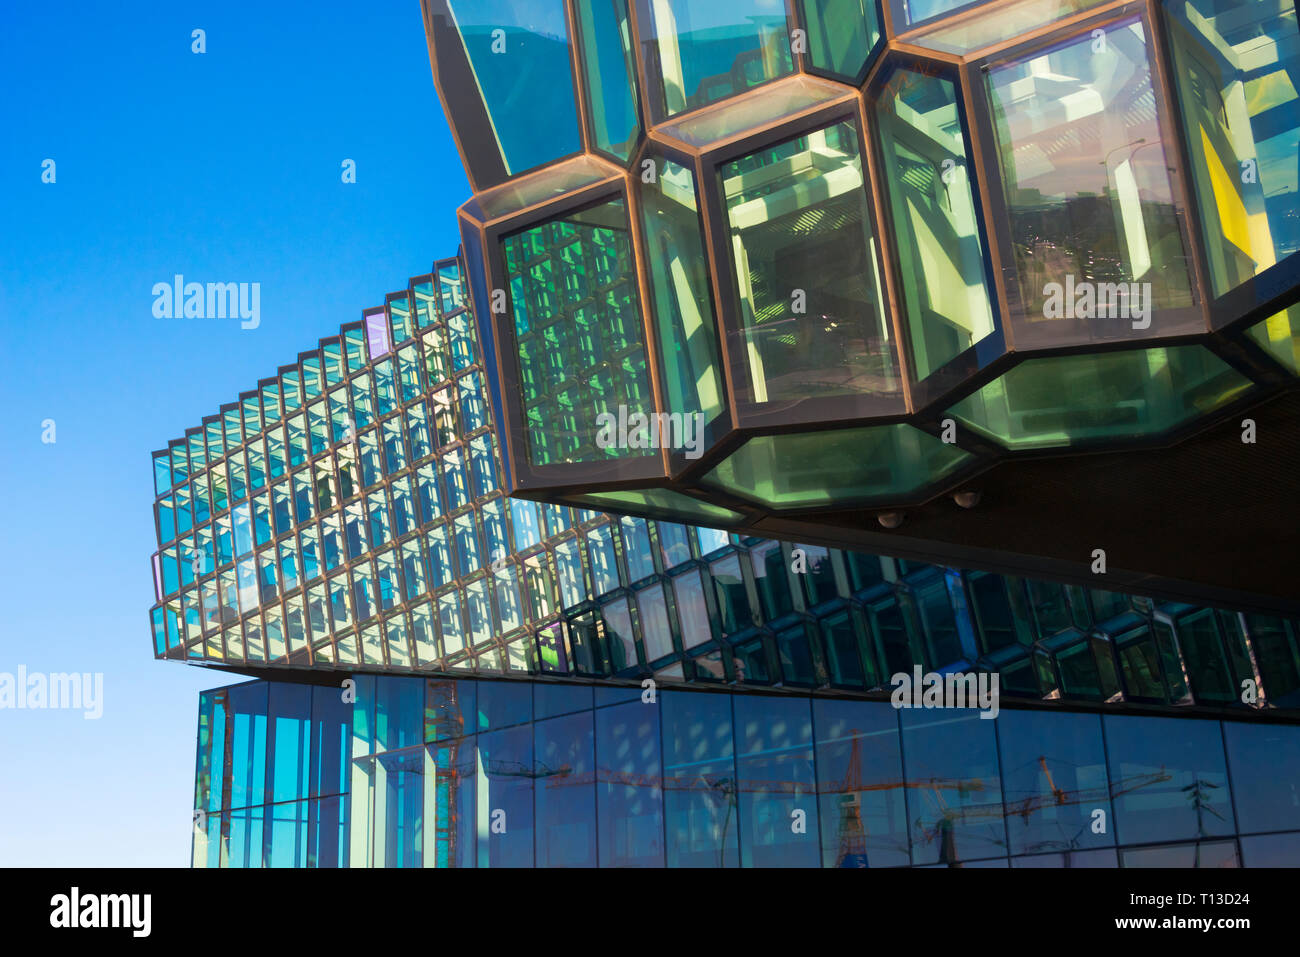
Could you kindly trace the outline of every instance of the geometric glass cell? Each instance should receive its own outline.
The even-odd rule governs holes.
[[[1148,46],[1142,22],[1135,17],[1058,43],[989,70],[986,76],[1021,303],[1014,331],[1017,348],[1204,331],[1204,319],[1192,306],[1190,266],[1172,190]]]
[[[1286,367],[1293,373],[1300,375],[1300,305],[1294,305],[1246,329],[1246,334]]]
[[[732,259],[732,277],[741,307],[739,342],[732,348],[743,356],[744,368],[735,370],[736,388],[746,401],[761,404],[828,396],[897,395],[901,389],[897,353],[887,318],[856,124],[847,119],[722,164],[721,179]]]
[[[422,399],[424,427],[435,444],[496,414],[501,489],[527,498],[808,541],[878,547],[891,536],[868,514],[840,517],[826,483],[873,512],[906,511],[908,527],[976,568],[1031,568],[1057,545],[1074,557],[1103,518],[1136,536],[1138,501],[1094,480],[1114,461],[1102,455],[1057,463],[1082,478],[1060,497],[1061,522],[1018,536],[1013,512],[1053,507],[1034,493],[1006,494],[1038,467],[1018,450],[1122,454],[1126,446],[1175,439],[1167,460],[1187,464],[1224,434],[1208,427],[1255,400],[1262,430],[1296,389],[1296,327],[1288,315],[1261,318],[1296,300],[1292,252],[1300,229],[1295,0],[1149,0],[1133,4],[1070,0],[548,0],[547,14],[498,15],[489,0],[423,0],[434,75],[475,192],[459,215],[467,265],[459,301],[475,305],[447,359],[472,354],[468,323],[477,323],[482,355],[469,408],[449,381]],[[394,405],[386,381],[408,327],[426,344],[455,333],[444,306],[432,324],[420,284],[373,318],[234,405],[232,413],[167,451],[163,465],[185,482],[159,499],[158,522],[172,531],[158,575],[183,580],[182,528],[203,526],[214,555],[232,548],[207,531],[219,490],[190,484],[197,475],[248,502],[252,560],[259,572],[269,511],[293,438],[222,454],[268,428],[294,429],[309,458],[338,442],[356,413],[362,438],[336,502],[386,463]],[[1138,586],[1130,573],[1150,572],[1186,601],[1211,582],[1239,595],[1238,607],[1289,613],[1293,597],[1269,552],[1286,548],[1276,535],[1250,549],[1251,530],[1218,514],[1192,530],[1166,560],[1159,539],[1130,542],[1114,591]],[[899,478],[832,460],[829,478],[795,456],[778,457],[757,491],[760,450],[814,432],[806,461],[820,463],[824,433],[902,423],[937,438],[945,408],[972,428],[941,454],[936,480],[901,456]],[[1099,697],[1179,698],[1159,637],[1097,636],[1086,613],[1079,645],[1108,675]],[[545,114],[556,97],[576,103],[578,142],[571,151],[519,172],[499,155],[521,130],[551,136]],[[808,658],[782,660],[791,630],[744,638],[755,672],[780,685],[785,665],[806,678]],[[1037,647],[1002,662],[1026,686],[1059,687],[1058,661]],[[1250,457],[1211,479],[1259,501],[1272,478]],[[467,446],[446,511],[455,513],[497,478],[473,472]],[[639,441],[641,415],[706,423],[698,447],[684,428]],[[682,667],[732,681],[735,667],[710,647]],[[1201,561],[1193,537],[1251,556],[1254,565]],[[1195,468],[1170,468],[1171,502],[1202,482]],[[531,49],[530,90],[513,87],[513,60]],[[1063,579],[1090,582],[1086,561],[1067,559]],[[371,376],[372,401],[353,400],[353,374]],[[499,92],[509,107],[532,111],[508,130]],[[605,413],[630,427],[611,446]],[[266,625],[254,641],[238,640],[248,654],[271,639]],[[361,656],[369,638],[358,632],[344,651]],[[483,43],[504,28],[506,53]],[[1159,471],[1156,457],[1141,455],[1137,470]],[[991,661],[997,647],[964,655]],[[489,562],[483,541],[473,568]]]
[[[980,11],[976,15],[938,21],[935,25],[907,38],[909,42],[929,49],[956,55],[967,55],[999,42],[1024,34],[1058,20],[1102,4],[1107,0],[1018,0],[1014,3],[1001,5],[994,10]]]
[[[599,443],[599,417],[606,413],[620,419],[620,406],[627,419],[654,411],[625,200],[618,198],[503,238],[502,243],[516,335],[519,379],[530,461],[538,466],[564,462],[603,461],[614,458],[647,455],[646,449],[630,448],[630,443]]]
[[[447,24],[457,33],[508,175],[513,175],[581,150],[564,4],[542,0],[444,0],[450,17],[431,21],[436,25]]]
[[[995,330],[992,309],[986,281],[982,244],[970,180],[970,164],[958,110],[956,90],[951,80],[899,69],[880,93],[875,109],[876,127],[882,143],[884,181],[891,201],[893,237],[910,338],[910,352],[917,379],[922,379]]]
[[[809,61],[817,68],[836,75],[850,83],[856,82],[881,37],[880,22],[875,0],[797,0],[801,21],[807,32],[807,52]]]
[[[638,20],[641,30],[653,118],[655,122],[708,105],[794,71],[784,5],[765,0],[733,0],[727,3],[705,0],[638,0]]]
[[[1028,359],[949,408],[946,414],[1013,449],[1058,447],[1097,441],[1155,437],[1190,419],[1212,411],[1236,399],[1251,387],[1250,381],[1200,345]]]
[[[1300,248],[1300,190],[1298,186],[1300,142],[1300,51],[1295,4],[1286,0],[1166,0],[1165,7],[1188,153],[1208,259],[1213,295],[1220,296]]]
[[[690,169],[663,157],[656,162],[658,172],[651,182],[640,184],[641,215],[648,265],[650,297],[655,319],[660,373],[664,382],[666,411],[688,414],[702,413],[706,425],[726,409],[725,393],[695,179]]]
[[[587,93],[586,114],[593,141],[597,148],[626,161],[641,129],[637,100],[636,75],[631,44],[627,0],[577,0],[575,5],[581,61]]]
[[[794,508],[822,506],[912,493],[941,479],[971,458],[965,451],[904,423],[818,432],[754,437],[720,464],[702,481],[774,508]]]

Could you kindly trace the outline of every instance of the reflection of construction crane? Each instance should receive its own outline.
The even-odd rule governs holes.
[[[1106,802],[1119,795],[1170,780],[1172,776],[1161,767],[1159,771],[1131,776],[1113,785],[1074,790],[1063,789],[1057,786],[1048,768],[1046,756],[1039,756],[1038,761],[1048,784],[1049,794],[1033,794],[1019,800],[1004,799],[1006,817],[1017,815],[1027,822],[1035,812],[1048,807],[1063,807]],[[916,783],[908,786],[929,786],[933,793],[931,799],[938,815],[933,826],[927,827],[918,817],[916,829],[926,843],[938,839],[940,843],[939,862],[956,864],[958,858],[954,844],[956,823],[1003,817],[1003,804],[988,804],[972,807],[949,808],[941,791],[950,788],[949,784],[935,779],[926,784]],[[958,783],[958,794],[983,790],[984,786],[980,778]]]
[[[868,864],[865,832],[860,812],[861,788],[860,736],[854,728],[849,761],[839,801],[840,820],[838,828],[839,848],[836,860],[836,867],[866,868]]]
[[[450,768],[445,787],[436,788],[435,834],[436,848],[448,848],[454,846],[458,819],[458,805],[457,794],[461,777],[455,768]],[[459,681],[445,682],[449,691],[443,714],[453,718],[452,733],[446,737],[460,738],[465,733],[464,718],[459,703]],[[437,861],[437,866],[447,866],[450,862]]]
[[[861,737],[855,729],[851,734],[850,755],[845,775],[838,785],[816,789],[819,796],[839,795],[836,867],[868,867],[867,830],[862,817],[862,797],[870,792],[915,789],[928,799],[934,823],[927,825],[923,814],[914,819],[914,832],[923,844],[939,840],[939,862],[959,865],[956,837],[958,824],[1018,816],[1027,822],[1039,810],[1105,802],[1117,796],[1173,779],[1162,766],[1159,771],[1134,775],[1113,785],[1074,790],[1058,787],[1043,755],[1037,759],[1048,787],[1048,793],[965,807],[965,797],[987,790],[982,778],[942,778],[862,784]],[[798,797],[810,794],[809,786],[794,781],[747,778],[738,780],[729,775],[683,774],[643,774],[604,768],[576,773],[570,765],[529,767],[520,762],[487,760],[480,765],[486,776],[523,778],[542,782],[547,788],[604,784],[655,790],[712,793],[727,804],[719,841],[720,854],[726,845],[726,838],[740,793],[758,793]],[[440,846],[453,844],[457,821],[457,790],[462,776],[452,768],[444,788],[439,789],[436,830]],[[448,710],[463,726],[453,685]],[[951,806],[945,794],[956,794],[958,806]]]

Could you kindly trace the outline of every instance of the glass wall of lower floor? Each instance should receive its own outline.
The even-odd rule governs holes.
[[[1300,725],[1255,717],[1232,719],[1135,714],[1128,709],[1073,711],[1005,706],[998,712],[951,708],[897,708],[888,700],[469,679],[357,676],[341,687],[316,687],[311,694],[351,707],[346,758],[333,734],[278,735],[277,683],[258,682],[204,694],[197,802],[207,818],[195,841],[196,866],[587,867],[887,867],[898,866],[1087,867],[1300,866]],[[204,768],[205,751],[230,755],[219,790],[250,804],[226,807]],[[346,778],[345,795],[318,794],[321,768]],[[218,729],[210,699],[223,693],[228,701]],[[262,728],[228,702],[262,709]]]

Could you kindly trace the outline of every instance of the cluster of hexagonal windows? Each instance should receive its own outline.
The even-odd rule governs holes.
[[[514,490],[561,501],[598,494],[689,510],[703,500],[743,515],[769,510],[920,502],[1014,452],[1168,440],[1203,418],[1253,403],[1297,372],[1296,267],[1289,258],[1300,243],[1300,56],[1294,3],[1283,0],[1005,0],[973,4],[938,0],[741,0],[536,0],[514,3],[426,0],[426,20],[439,88],[476,193],[459,213],[484,333],[492,341]],[[620,421],[617,444],[600,431],[611,415]]]

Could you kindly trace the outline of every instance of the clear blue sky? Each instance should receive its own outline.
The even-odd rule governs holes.
[[[418,0],[193,3],[87,2],[5,3],[0,21],[0,410],[0,671],[103,672],[104,716],[89,722],[78,712],[0,710],[0,865],[188,865],[198,690],[240,679],[153,658],[148,619],[154,539],[150,454],[330,333],[458,247],[453,210],[470,194],[431,79]],[[261,326],[242,331],[237,320],[155,319],[151,287],[180,273],[196,281],[260,282]],[[341,162],[356,160],[357,184],[341,183]],[[206,54],[190,52],[194,28],[206,30]],[[55,159],[56,183],[41,183],[42,160]],[[56,443],[41,443],[44,419],[56,420]]]

